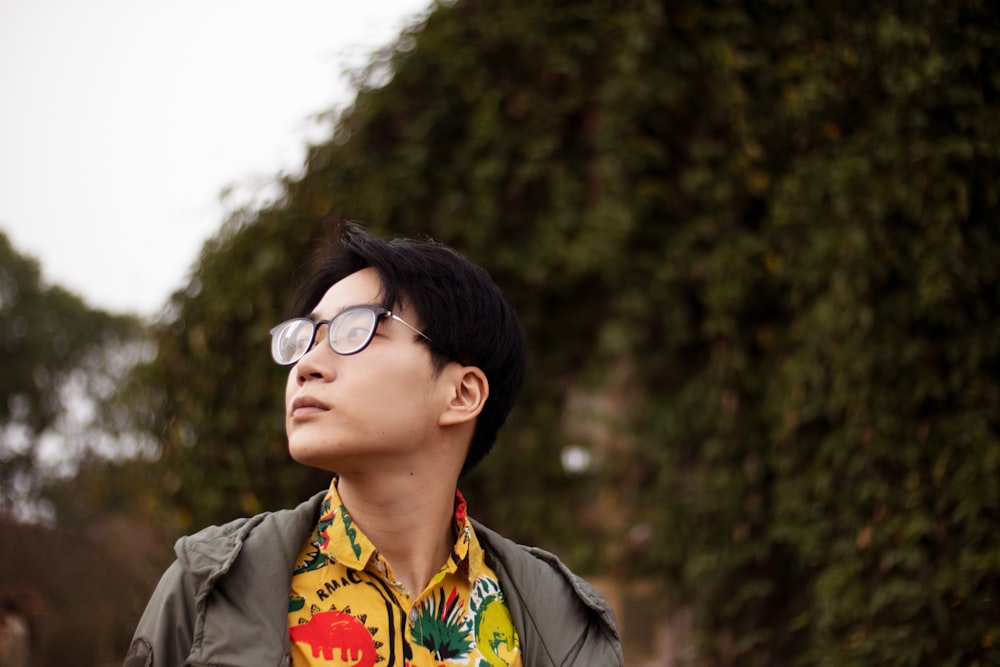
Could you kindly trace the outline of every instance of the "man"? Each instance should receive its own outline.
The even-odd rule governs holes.
[[[614,666],[624,664],[613,613],[593,589],[545,551],[516,545],[468,518],[457,484],[460,475],[478,463],[492,446],[522,384],[525,364],[525,336],[512,310],[486,272],[442,244],[408,239],[380,240],[354,224],[346,224],[301,289],[295,317],[272,329],[272,357],[290,368],[286,388],[286,430],[293,459],[333,473],[331,487],[293,510],[263,514],[205,530],[177,542],[177,560],[165,573],[136,630],[125,666],[200,665],[384,665],[388,667],[455,665],[538,667],[560,665]]]

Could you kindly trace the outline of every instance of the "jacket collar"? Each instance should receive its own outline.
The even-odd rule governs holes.
[[[189,661],[193,665],[242,664],[289,665],[289,641],[287,609],[291,575],[300,549],[315,527],[326,490],[293,509],[268,513],[203,530],[178,542],[174,549],[195,588],[196,613],[193,646]],[[473,520],[474,529],[491,567],[496,571],[522,642],[524,664],[539,667],[567,664],[575,657],[578,664],[605,667],[623,664],[619,635],[612,610],[591,586],[568,570],[556,556],[540,549],[518,545]],[[225,604],[208,604],[209,594],[218,591]]]

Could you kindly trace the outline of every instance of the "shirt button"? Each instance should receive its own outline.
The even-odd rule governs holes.
[[[409,620],[412,624],[416,622],[418,617],[418,612],[415,607],[410,610],[408,616]]]

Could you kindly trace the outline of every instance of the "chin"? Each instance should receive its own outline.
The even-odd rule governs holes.
[[[319,447],[304,445],[296,445],[289,443],[289,453],[292,459],[300,464],[333,472],[333,463],[327,452],[322,451]]]

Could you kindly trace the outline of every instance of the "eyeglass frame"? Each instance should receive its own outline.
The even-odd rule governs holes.
[[[297,363],[318,344],[317,331],[321,325],[327,324],[327,342],[333,352],[342,356],[350,356],[360,353],[369,346],[380,323],[386,319],[392,319],[399,322],[420,336],[428,343],[433,344],[432,340],[424,333],[395,314],[390,309],[375,305],[357,305],[347,307],[328,320],[316,320],[310,317],[297,317],[286,320],[273,327],[269,332],[272,338],[271,351],[272,360],[280,366],[292,366]],[[334,346],[331,335],[334,330],[333,323],[342,318],[358,310],[369,311],[374,315],[375,319],[365,341],[354,350],[347,352],[338,351]],[[310,344],[296,357],[292,361],[284,362],[280,361],[275,357],[274,348],[275,335],[294,322],[307,322],[312,325]]]

